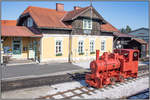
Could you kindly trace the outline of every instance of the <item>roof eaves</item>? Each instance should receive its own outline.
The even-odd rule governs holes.
[[[61,21],[66,21],[64,19],[69,12],[67,12],[61,19]]]
[[[87,7],[86,9],[82,11],[71,19],[72,20],[73,20],[79,16],[80,15],[87,11],[87,10],[91,8],[92,7]]]
[[[142,39],[136,38],[131,39],[134,40],[142,44],[147,44],[147,42]]]
[[[128,37],[132,38],[135,37],[135,36],[123,33],[115,32],[112,34],[119,37]]]
[[[60,22],[66,27],[67,27],[63,22],[63,18],[65,17],[68,12],[61,18]]]
[[[72,30],[72,28],[63,28],[51,27],[39,27],[37,28],[44,29],[54,29],[67,30]]]
[[[129,33],[137,31],[143,29],[149,30],[149,28],[147,28],[141,27],[143,28],[139,28],[134,30],[130,32]]]
[[[109,32],[114,33],[116,31],[111,31],[101,30],[101,32]]]
[[[42,37],[42,35],[32,35],[34,36],[29,36],[32,37]]]
[[[106,24],[107,22],[96,10],[93,6],[92,9],[94,9],[94,10],[98,15],[101,19],[103,23],[101,24]]]
[[[28,16],[30,12],[26,12],[28,13],[21,14],[20,17],[24,17]]]
[[[70,13],[68,11],[62,18],[61,20],[64,21],[68,21],[64,19],[67,15],[68,14]]]

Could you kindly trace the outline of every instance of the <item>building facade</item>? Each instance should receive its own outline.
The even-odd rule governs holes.
[[[149,43],[149,29],[147,28],[141,28],[134,30],[127,34],[130,34],[136,36],[136,38],[142,39],[148,43]]]
[[[52,9],[36,7],[28,7],[19,17],[17,21],[17,23],[12,30],[15,30],[10,35],[7,29],[11,30],[11,26],[6,26],[2,27],[2,39],[4,40],[3,47],[4,51],[8,53],[10,52],[12,54],[12,58],[27,59],[32,59],[36,60],[40,62],[73,62],[85,60],[90,60],[95,59],[96,51],[97,49],[100,50],[101,54],[104,52],[112,52],[113,48],[113,34],[110,32],[102,32],[101,29],[101,25],[107,24],[106,23],[106,22],[100,14],[91,6],[82,8],[80,7],[74,7],[74,10],[70,11],[64,11],[64,5],[62,4],[56,4],[56,9]]]

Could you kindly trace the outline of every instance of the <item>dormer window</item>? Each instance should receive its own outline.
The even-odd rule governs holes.
[[[83,19],[83,29],[86,29],[91,30],[92,28],[92,20],[90,19]]]
[[[27,27],[32,27],[33,26],[33,22],[32,18],[29,17],[27,20]]]
[[[92,29],[92,20],[90,19],[83,19],[83,33],[88,34],[90,34]]]

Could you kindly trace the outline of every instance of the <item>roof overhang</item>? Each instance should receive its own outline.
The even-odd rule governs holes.
[[[131,38],[135,37],[135,36],[123,33],[115,32],[113,32],[113,35],[119,37],[126,37]]]
[[[135,38],[131,39],[138,42],[138,43],[146,45],[147,43],[147,42],[141,39]]]
[[[4,37],[42,37],[42,34],[36,34],[32,33],[29,29],[23,26],[2,26],[1,28],[2,32],[1,30],[1,36]]]
[[[55,28],[51,27],[39,27],[37,28],[44,29],[48,29],[57,30],[55,29],[60,30],[72,30],[72,28],[59,28],[53,27]]]

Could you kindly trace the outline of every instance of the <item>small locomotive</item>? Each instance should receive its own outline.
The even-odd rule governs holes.
[[[95,60],[90,63],[90,67],[91,73],[86,74],[86,83],[90,86],[92,86],[96,88],[102,88],[104,85],[113,84],[117,81],[121,82],[124,81],[125,78],[130,78],[128,77],[136,78],[138,73],[138,66],[139,52],[138,50],[128,49],[115,49],[113,53],[104,52],[103,55],[99,57],[99,50],[96,50],[96,60]]]

